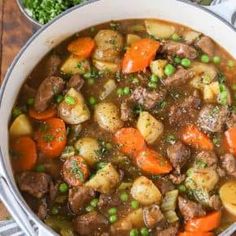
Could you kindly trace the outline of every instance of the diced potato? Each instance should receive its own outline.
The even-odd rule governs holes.
[[[222,203],[226,210],[233,215],[236,216],[236,181],[230,181],[228,182],[227,182],[220,188],[219,193]]]
[[[214,102],[215,99],[216,101],[216,97],[213,91],[212,90],[210,85],[205,85],[203,89],[203,99],[207,102]]]
[[[58,109],[58,114],[60,118],[64,120],[67,124],[72,124],[74,125],[79,124],[89,119],[90,117],[90,112],[87,106],[81,93],[77,92],[74,88],[71,88],[66,94],[64,100],[59,104]],[[74,104],[68,104],[66,100],[66,98],[70,98],[73,100]]]
[[[183,33],[183,39],[184,39],[186,43],[190,44],[194,42],[194,41],[200,37],[201,33],[199,32],[194,31],[190,30],[186,31]]]
[[[83,137],[85,138],[81,138],[75,143],[75,147],[78,152],[83,158],[89,166],[92,166],[99,161],[99,152],[98,154],[100,147],[98,142],[96,139],[89,137]]]
[[[159,190],[150,179],[146,178],[145,176],[141,176],[135,180],[131,189],[131,193],[132,197],[143,205],[149,205],[155,203],[160,203],[161,199],[161,194]]]
[[[200,76],[195,76],[190,83],[194,88],[199,89],[203,89],[204,87],[204,85]]]
[[[115,80],[111,79],[110,79],[104,84],[103,89],[103,91],[101,93],[99,97],[102,101],[103,100],[109,96],[116,88],[117,86]]]
[[[137,127],[140,132],[148,144],[151,144],[155,142],[161,135],[163,133],[164,127],[162,123],[154,118],[149,112],[148,112],[145,111],[140,113],[139,118],[137,123]]]
[[[119,110],[117,106],[115,104],[108,102],[102,102],[95,106],[95,110],[94,114],[95,120],[99,125],[99,126],[107,131],[114,132],[123,127],[123,122],[120,118]]]
[[[164,22],[162,22],[155,20],[145,20],[145,23],[146,29],[148,33],[156,38],[161,39],[165,39],[169,38],[174,34],[176,30],[174,26]]]
[[[118,184],[120,180],[119,174],[118,173],[111,163],[109,163],[95,174],[96,175],[84,184],[89,187],[90,187],[96,191],[97,191],[104,194],[112,192],[114,189]]]
[[[167,63],[168,63],[167,60],[163,60],[160,59],[156,60],[152,62],[151,62],[150,66],[151,70],[152,73],[156,75],[160,78],[163,78],[164,76],[164,69]]]
[[[219,82],[217,81],[213,82],[210,84],[210,85],[212,92],[216,95],[218,95],[220,91],[219,88]]]
[[[10,136],[15,137],[17,137],[27,135],[31,135],[33,131],[32,126],[27,116],[23,114],[21,114],[15,119],[10,128]]]
[[[109,72],[111,73],[115,73],[120,70],[120,64],[109,62],[107,62],[96,60],[94,58],[93,63],[93,64],[98,70],[103,71]]]
[[[78,56],[70,55],[66,60],[64,63],[61,68],[61,72],[65,74],[69,74],[71,75],[79,73],[80,74],[84,74],[89,71],[90,71],[90,65],[88,60],[83,59],[76,57]]]
[[[141,37],[137,35],[133,34],[128,34],[126,40],[126,45],[129,46],[130,46],[134,43],[141,39]]]

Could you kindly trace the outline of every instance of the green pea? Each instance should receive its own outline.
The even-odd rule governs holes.
[[[227,63],[227,66],[231,68],[233,68],[235,66],[235,62],[233,60],[229,60]]]
[[[157,88],[157,83],[155,82],[151,82],[151,80],[148,84],[149,89],[150,88],[155,89]]]
[[[218,64],[222,63],[221,62],[221,58],[218,56],[214,56],[212,59],[213,63]]]
[[[144,227],[140,229],[140,232],[142,236],[148,236],[149,234],[149,232],[147,228],[145,227]]]
[[[15,118],[22,114],[22,112],[20,108],[16,107],[15,107],[12,112],[13,119],[14,118]]]
[[[67,184],[65,183],[61,183],[59,186],[59,191],[62,193],[66,193],[67,192],[69,188]]]
[[[178,186],[178,190],[181,192],[186,192],[186,188],[185,185],[182,184]]]
[[[90,203],[91,206],[95,208],[96,207],[97,207],[99,200],[100,199],[94,198]]]
[[[42,164],[36,166],[36,171],[39,172],[45,172],[45,166]]]
[[[67,95],[66,97],[65,95],[65,102],[69,105],[75,105],[76,104],[76,100],[71,96]]]
[[[190,60],[187,58],[183,58],[181,61],[181,65],[187,68],[191,66],[191,60]]]
[[[58,104],[62,102],[64,98],[63,95],[57,95],[56,97],[56,101]]]
[[[111,143],[106,143],[105,147],[106,145],[106,149],[111,150],[113,147]]]
[[[130,93],[130,88],[129,87],[125,87],[123,90],[123,94],[125,95],[129,95]]]
[[[139,234],[138,230],[136,229],[132,229],[129,234],[131,236],[138,236]]]
[[[122,88],[118,88],[117,91],[117,95],[119,96],[123,96],[124,94],[124,92]]]
[[[51,212],[53,215],[57,215],[59,213],[59,209],[55,206],[54,206],[51,211]]]
[[[117,214],[117,208],[113,207],[109,209],[108,212],[109,215],[113,215]]]
[[[201,62],[205,63],[209,63],[210,61],[210,59],[208,55],[204,54],[201,56]]]
[[[166,76],[170,76],[174,74],[176,70],[174,66],[170,64],[167,64],[165,67],[164,72]]]
[[[181,58],[177,57],[176,58],[175,56],[174,61],[176,64],[180,64],[181,62]]]
[[[124,202],[128,201],[129,196],[128,195],[126,192],[124,192],[120,194],[120,200]]]
[[[181,37],[176,33],[175,32],[172,36],[172,40],[176,41],[180,41]]]
[[[131,202],[131,208],[136,209],[139,207],[139,202],[135,200],[134,200],[132,201]]]
[[[116,222],[118,218],[117,215],[113,215],[109,216],[109,222],[111,223],[115,223]]]
[[[89,99],[89,104],[91,105],[95,105],[96,103],[97,102],[95,97],[91,96]]]
[[[89,78],[87,81],[88,85],[93,85],[95,83],[95,79],[93,78]]]
[[[30,98],[27,100],[27,104],[30,106],[34,105],[34,98]]]
[[[91,212],[94,211],[94,207],[90,205],[85,208],[85,209],[87,212]]]
[[[154,74],[152,74],[150,80],[150,81],[155,83],[158,82],[158,77]]]

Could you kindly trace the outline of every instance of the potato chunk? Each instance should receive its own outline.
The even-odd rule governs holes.
[[[134,43],[141,39],[141,37],[135,34],[128,34],[126,40],[126,45],[129,46],[130,46]]]
[[[143,176],[141,176],[135,180],[131,189],[131,194],[134,199],[138,201],[142,204],[145,205],[149,205],[154,203],[158,203],[159,204],[161,200],[161,194],[159,190],[154,184],[151,180]]]
[[[119,174],[118,173],[111,163],[108,164],[96,173],[96,175],[87,182],[86,183],[85,185],[101,193],[109,193],[113,191],[114,189],[118,184],[120,180]]]
[[[71,88],[66,94],[64,100],[59,104],[58,109],[58,114],[60,118],[64,120],[67,124],[72,124],[74,125],[79,124],[89,119],[90,117],[90,113],[88,108],[81,93],[77,92],[74,88]],[[67,101],[70,100],[70,102]]]
[[[106,62],[97,60],[93,60],[93,63],[96,68],[100,71],[103,71],[111,73],[115,73],[120,70],[120,64],[118,63]]]
[[[161,135],[163,132],[164,128],[163,124],[154,118],[150,113],[145,111],[140,113],[139,118],[137,123],[137,127],[140,132],[146,141],[147,143],[151,144],[155,142]]]
[[[33,131],[31,124],[27,116],[23,114],[21,114],[15,119],[10,128],[10,135],[13,137],[17,137],[27,135],[31,135]]]
[[[164,69],[167,63],[168,63],[167,60],[165,60],[159,59],[154,61],[150,64],[151,72],[156,75],[160,78],[163,78],[164,76]]]

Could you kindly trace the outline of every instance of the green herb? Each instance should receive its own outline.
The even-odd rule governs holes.
[[[143,108],[140,104],[138,104],[134,106],[133,111],[134,113],[139,115],[144,109]]]
[[[84,175],[81,169],[78,165],[77,161],[76,160],[72,160],[71,165],[71,171],[75,176],[76,178],[82,180],[80,181],[84,181]]]
[[[100,140],[99,141],[99,146],[100,146],[99,150],[96,150],[97,156],[98,154],[101,158],[102,157],[108,153],[112,148],[112,145],[109,143],[104,142],[106,141]]]
[[[22,114],[22,110],[20,108],[16,107],[15,107],[12,112],[13,119],[14,118],[15,118]]]
[[[99,170],[105,167],[107,164],[106,162],[98,162],[96,166],[96,169]]]
[[[88,212],[91,212],[95,210],[94,207],[93,207],[90,205],[88,206],[84,209]]]
[[[91,67],[91,70],[83,75],[84,78],[87,79],[91,78],[94,79],[98,79],[102,74],[103,73],[97,70],[97,69],[93,67],[92,69]]]
[[[219,73],[218,72],[217,79],[219,82],[220,83],[225,83],[226,79],[224,75],[225,74]]]
[[[42,164],[38,165],[37,165],[35,169],[37,173],[38,172],[45,172],[45,166]]]
[[[57,95],[55,99],[58,104],[62,102],[64,98],[63,95]]]
[[[170,135],[166,136],[166,142],[172,144],[174,144],[176,142],[176,138],[175,135]]]
[[[200,159],[201,160],[196,160],[196,166],[199,168],[206,168],[207,167],[207,163]]]
[[[47,134],[43,136],[44,141],[50,143],[48,142],[52,142],[54,140],[54,136],[50,134]]]
[[[34,105],[34,98],[29,98],[27,101],[27,105],[31,106]]]
[[[220,137],[216,136],[214,136],[212,142],[213,140],[213,142],[216,147],[220,147]]]
[[[51,210],[51,212],[53,215],[57,215],[59,212],[59,211],[58,207],[54,206]]]
[[[110,27],[114,30],[119,30],[120,28],[120,24],[117,22],[110,22]]]

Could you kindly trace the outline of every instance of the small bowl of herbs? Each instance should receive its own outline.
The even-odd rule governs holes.
[[[18,5],[20,8],[23,14],[32,22],[39,26],[41,26],[47,23],[63,12],[72,7],[79,4],[86,2],[88,0],[17,0]]]

